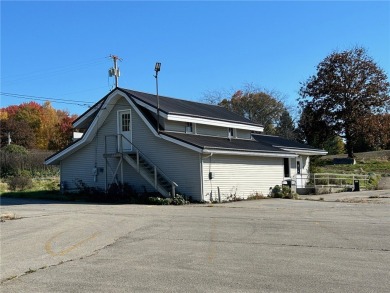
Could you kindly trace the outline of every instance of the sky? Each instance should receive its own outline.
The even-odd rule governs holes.
[[[41,104],[45,101],[51,101],[54,108],[64,110],[79,115],[108,93],[114,86],[114,79],[108,77],[108,71],[113,65],[110,55],[116,55],[122,59],[119,63],[120,70],[119,87],[151,93],[156,93],[154,67],[156,62],[162,62],[158,78],[160,95],[195,101],[204,101],[206,95],[215,92],[230,92],[241,89],[247,84],[279,93],[289,106],[296,107],[300,84],[316,73],[316,66],[328,55],[335,51],[348,50],[358,45],[367,49],[368,54],[390,77],[390,2],[386,1],[324,1],[171,1],[118,1],[40,1],[1,1],[1,84],[0,107],[19,104],[33,100]]]

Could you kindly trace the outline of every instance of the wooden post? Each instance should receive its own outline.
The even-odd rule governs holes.
[[[171,196],[172,198],[175,197],[176,193],[175,195],[175,185],[172,181],[171,186],[172,184],[172,192]]]

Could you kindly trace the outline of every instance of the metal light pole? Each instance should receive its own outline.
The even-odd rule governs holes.
[[[158,84],[158,72],[159,72],[161,67],[161,63],[157,62],[156,62],[155,66],[155,70],[156,74],[154,76],[156,80],[156,89],[157,107],[157,131],[159,134],[160,130],[160,127],[159,122],[160,118],[159,103]]]

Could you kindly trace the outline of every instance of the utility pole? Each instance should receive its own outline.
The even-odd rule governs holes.
[[[120,75],[120,71],[118,66],[117,65],[117,60],[122,61],[122,59],[115,55],[110,55],[109,57],[113,60],[114,66],[114,67],[109,69],[109,75],[110,77],[114,76],[115,78],[115,87],[118,87],[118,80]]]

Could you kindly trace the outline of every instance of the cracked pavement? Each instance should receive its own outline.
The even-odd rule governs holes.
[[[237,202],[227,204],[176,206],[106,205],[68,203],[1,198],[1,212],[12,212],[20,219],[1,222],[1,289],[5,292],[241,292],[386,292],[390,289],[390,218],[388,201],[383,204],[271,199]]]

